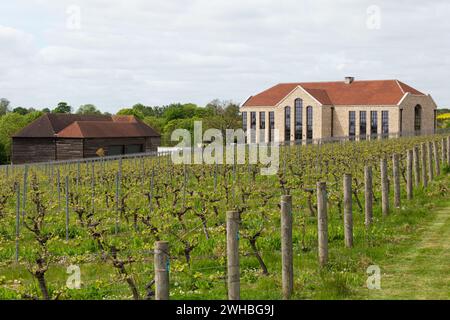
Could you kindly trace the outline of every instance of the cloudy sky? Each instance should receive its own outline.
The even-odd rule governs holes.
[[[203,105],[214,98],[229,99],[240,102],[259,91],[280,82],[340,80],[348,74],[360,79],[399,79],[427,93],[431,93],[439,106],[450,106],[450,21],[450,0],[440,0],[230,0],[16,0],[0,2],[0,97],[8,98],[12,105],[39,108],[55,106],[58,101],[66,101],[74,107],[91,102],[104,111],[112,112],[139,102],[149,105],[160,105],[175,102],[191,102]]]

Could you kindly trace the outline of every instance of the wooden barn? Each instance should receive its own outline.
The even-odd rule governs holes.
[[[132,116],[77,115],[73,114],[45,114],[13,136],[12,147],[12,155],[11,159],[13,164],[19,164],[37,162],[45,162],[59,160],[69,160],[85,158],[93,158],[101,156],[108,156],[156,151],[161,141],[160,134],[140,120]]]

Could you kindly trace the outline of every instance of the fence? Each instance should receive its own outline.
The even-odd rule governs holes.
[[[419,156],[419,145],[415,145],[408,149],[405,154],[392,154],[389,160],[392,165],[392,180],[394,188],[393,197],[393,204],[397,209],[401,204],[401,161],[406,158],[406,191],[408,201],[414,197],[414,188],[419,188],[420,180],[424,188],[441,173],[441,166],[450,165],[450,136],[437,140],[420,143],[421,151]],[[287,300],[292,296],[294,285],[293,271],[292,206],[293,199],[292,195],[284,194],[280,201],[282,280],[282,296]],[[240,212],[232,211],[227,214],[227,260],[228,298],[234,300],[240,298],[239,237]],[[318,264],[323,267],[329,263],[328,251],[328,203],[327,182],[318,181],[316,186],[317,206]],[[155,299],[168,299],[170,286],[169,273],[170,259],[169,242],[155,242],[154,259]],[[350,249],[353,245],[353,202],[352,175],[343,172],[342,180],[344,205],[344,245]],[[57,202],[58,208],[64,208],[65,216],[65,239],[69,242],[70,222],[70,183],[74,182],[66,175],[62,180],[60,168],[54,172],[53,168],[47,168],[53,182],[56,174]],[[16,203],[15,246],[15,261],[19,262],[20,226],[20,222],[26,214],[27,188],[29,181],[28,166],[24,166],[23,175],[23,194],[21,194],[19,183],[15,183]],[[374,178],[372,165],[366,165],[364,169],[365,223],[368,229],[374,224],[373,216]],[[384,216],[388,216],[390,212],[388,158],[383,155],[379,160],[382,212]],[[118,168],[115,178],[114,210],[116,215],[113,220],[115,227],[115,234],[119,234],[120,224],[120,203],[121,193],[120,182],[123,177],[121,164],[122,158],[115,158],[118,162]],[[153,170],[149,196],[150,207],[157,196],[153,192]],[[95,186],[94,164],[88,168],[91,176],[90,187]],[[80,169],[78,166],[74,185],[79,188]],[[91,208],[92,212],[96,211],[93,195],[91,201]],[[63,203],[61,191],[64,190],[65,202]],[[199,224],[198,228],[202,228],[205,224]],[[187,174],[185,170],[184,176],[185,182]]]
[[[294,281],[293,249],[292,230],[292,197],[288,195],[282,195],[280,203],[281,237],[282,281],[282,295],[284,299],[289,299],[293,293]],[[235,300],[240,298],[239,253],[239,213],[231,211],[227,213],[228,299]],[[317,211],[318,233],[318,264],[324,268],[328,262],[328,228],[327,191],[325,182],[317,182]],[[426,143],[428,149],[422,148],[424,153],[428,152],[428,158],[422,156],[422,167],[429,167],[425,181],[432,181],[439,173],[440,164],[450,166],[450,157],[446,152],[446,145],[450,147],[450,137],[442,139],[441,143],[443,152],[440,159],[436,141]],[[353,233],[352,176],[344,173],[343,180],[344,200],[345,204],[344,219],[345,246],[349,248],[353,247]],[[372,179],[372,170],[371,166],[365,166],[366,227],[370,228],[372,224],[372,200],[373,196]],[[416,145],[406,153],[407,162],[406,191],[408,201],[413,198],[414,182],[413,176],[419,177],[418,167],[413,167],[413,150],[418,150]],[[384,216],[389,215],[389,203],[387,161],[384,157],[380,162],[382,193],[382,211]],[[400,183],[400,171],[399,154],[392,154],[392,172],[394,188],[394,194],[393,199],[394,207],[399,208],[401,192]],[[168,283],[163,282],[161,290],[167,290]],[[433,173],[432,159],[434,159],[436,174]],[[166,270],[166,278],[170,270]],[[425,188],[428,183],[424,183]]]

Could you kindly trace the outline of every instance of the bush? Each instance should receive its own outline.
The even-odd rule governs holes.
[[[442,170],[444,174],[450,174],[450,166],[448,165],[444,165]]]

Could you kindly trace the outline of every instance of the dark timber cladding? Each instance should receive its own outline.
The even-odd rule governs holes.
[[[56,114],[45,114],[13,136],[12,153],[12,163],[17,164],[35,162],[44,162],[56,160],[66,160],[97,157],[102,156],[137,153],[156,151],[160,143],[160,135],[154,130],[138,119],[133,116],[115,116]]]

